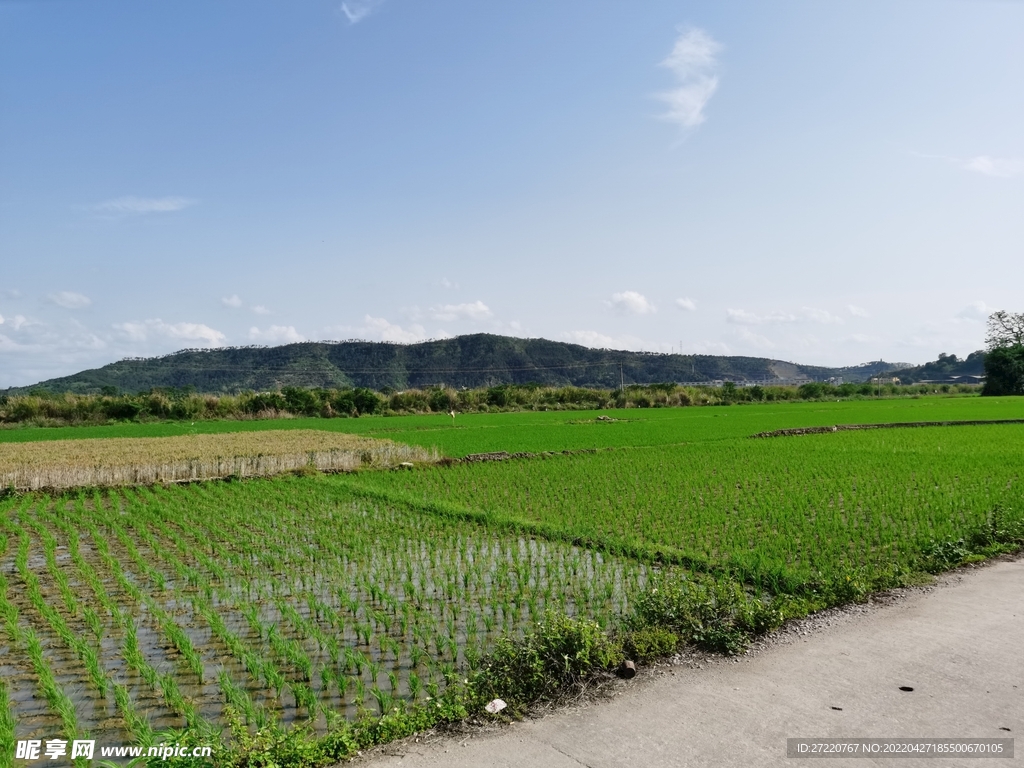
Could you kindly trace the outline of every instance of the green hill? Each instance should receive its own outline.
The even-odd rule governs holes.
[[[890,374],[900,378],[901,383],[908,384],[921,382],[952,383],[978,383],[975,378],[984,376],[985,372],[984,368],[985,352],[979,350],[962,359],[954,355],[940,354],[936,361],[932,361],[919,366],[894,370]]]
[[[129,358],[98,368],[24,387],[9,389],[7,394],[23,394],[33,390],[90,394],[104,391],[135,392],[158,388],[191,388],[202,393],[232,393],[245,390],[265,391],[287,386],[316,387],[362,387],[399,390],[432,386],[477,387],[509,383],[614,388],[622,381],[629,383],[733,381],[737,382],[790,383],[841,376],[847,381],[859,382],[895,366],[881,361],[847,368],[829,368],[800,365],[765,358],[663,354],[598,349],[541,339],[524,339],[483,334],[406,345],[360,341],[299,343],[275,347],[251,347],[187,350],[156,358]]]

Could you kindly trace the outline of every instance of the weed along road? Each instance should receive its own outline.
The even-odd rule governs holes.
[[[362,761],[371,768],[526,766],[533,768],[610,768],[614,766],[799,766],[806,761],[787,757],[787,738],[954,738],[1015,739],[1016,751],[1013,759],[911,757],[897,760],[897,766],[1012,765],[1024,760],[1024,558],[959,571],[940,578],[934,589],[912,590],[891,600],[813,616],[772,636],[764,647],[736,660],[702,661],[700,670],[685,663],[648,669],[631,682],[616,683],[614,699],[596,702],[497,729],[392,744]],[[814,758],[809,765],[891,765],[893,758]]]

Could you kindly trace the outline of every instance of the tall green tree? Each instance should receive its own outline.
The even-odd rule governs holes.
[[[986,382],[983,391],[983,395],[1024,395],[1024,313],[1012,313],[1001,310],[989,315],[986,339],[988,352],[985,359]]]

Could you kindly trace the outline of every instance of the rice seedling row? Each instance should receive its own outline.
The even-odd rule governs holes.
[[[57,683],[49,720],[13,725],[19,737],[53,731],[64,711],[65,727],[142,741],[157,728],[223,724],[224,707],[229,704],[255,728],[271,722],[308,722],[321,729],[336,719],[388,711],[400,701],[436,699],[447,684],[475,666],[502,632],[517,632],[549,608],[611,621],[646,578],[645,566],[566,545],[507,535],[362,500],[328,481],[295,479],[151,489],[56,498],[35,495],[4,511],[4,546],[0,569],[25,584],[27,610],[4,611],[36,674],[49,675]],[[47,646],[64,643],[63,655],[28,653],[30,634]]]

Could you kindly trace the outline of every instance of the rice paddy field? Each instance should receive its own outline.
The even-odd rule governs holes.
[[[612,629],[655,578],[705,572],[785,595],[806,595],[822,584],[850,578],[870,585],[883,574],[919,572],[939,549],[953,565],[979,535],[1024,524],[1024,424],[855,431],[753,440],[749,435],[773,429],[840,424],[1024,418],[1024,399],[924,398],[919,400],[791,404],[670,410],[503,414],[274,422],[196,423],[197,432],[302,441],[293,427],[346,439],[382,438],[452,457],[497,450],[537,454],[503,461],[424,463],[402,471],[369,467],[345,474],[10,494],[0,501],[0,766],[13,739],[97,737],[115,743],[144,742],[160,729],[222,728],[229,705],[251,728],[303,724],[322,734],[339,722],[391,711],[402,702],[428,702],[479,666],[501,636],[519,636],[549,611],[589,617]],[[156,424],[48,430],[8,430],[0,433],[0,448],[43,451],[59,462],[67,438],[175,440],[182,426]]]
[[[144,741],[155,730],[220,722],[224,705],[231,704],[254,725],[311,721],[323,730],[330,718],[353,718],[366,711],[389,712],[396,698],[415,700],[437,695],[448,679],[474,667],[497,636],[539,619],[547,609],[589,615],[606,622],[625,608],[626,596],[644,586],[645,565],[560,543],[507,534],[367,501],[329,484],[282,480],[135,490],[52,499],[27,497],[8,503],[0,544],[6,545],[0,599],[7,637],[0,672],[17,718],[18,735],[101,733],[111,741]]]

